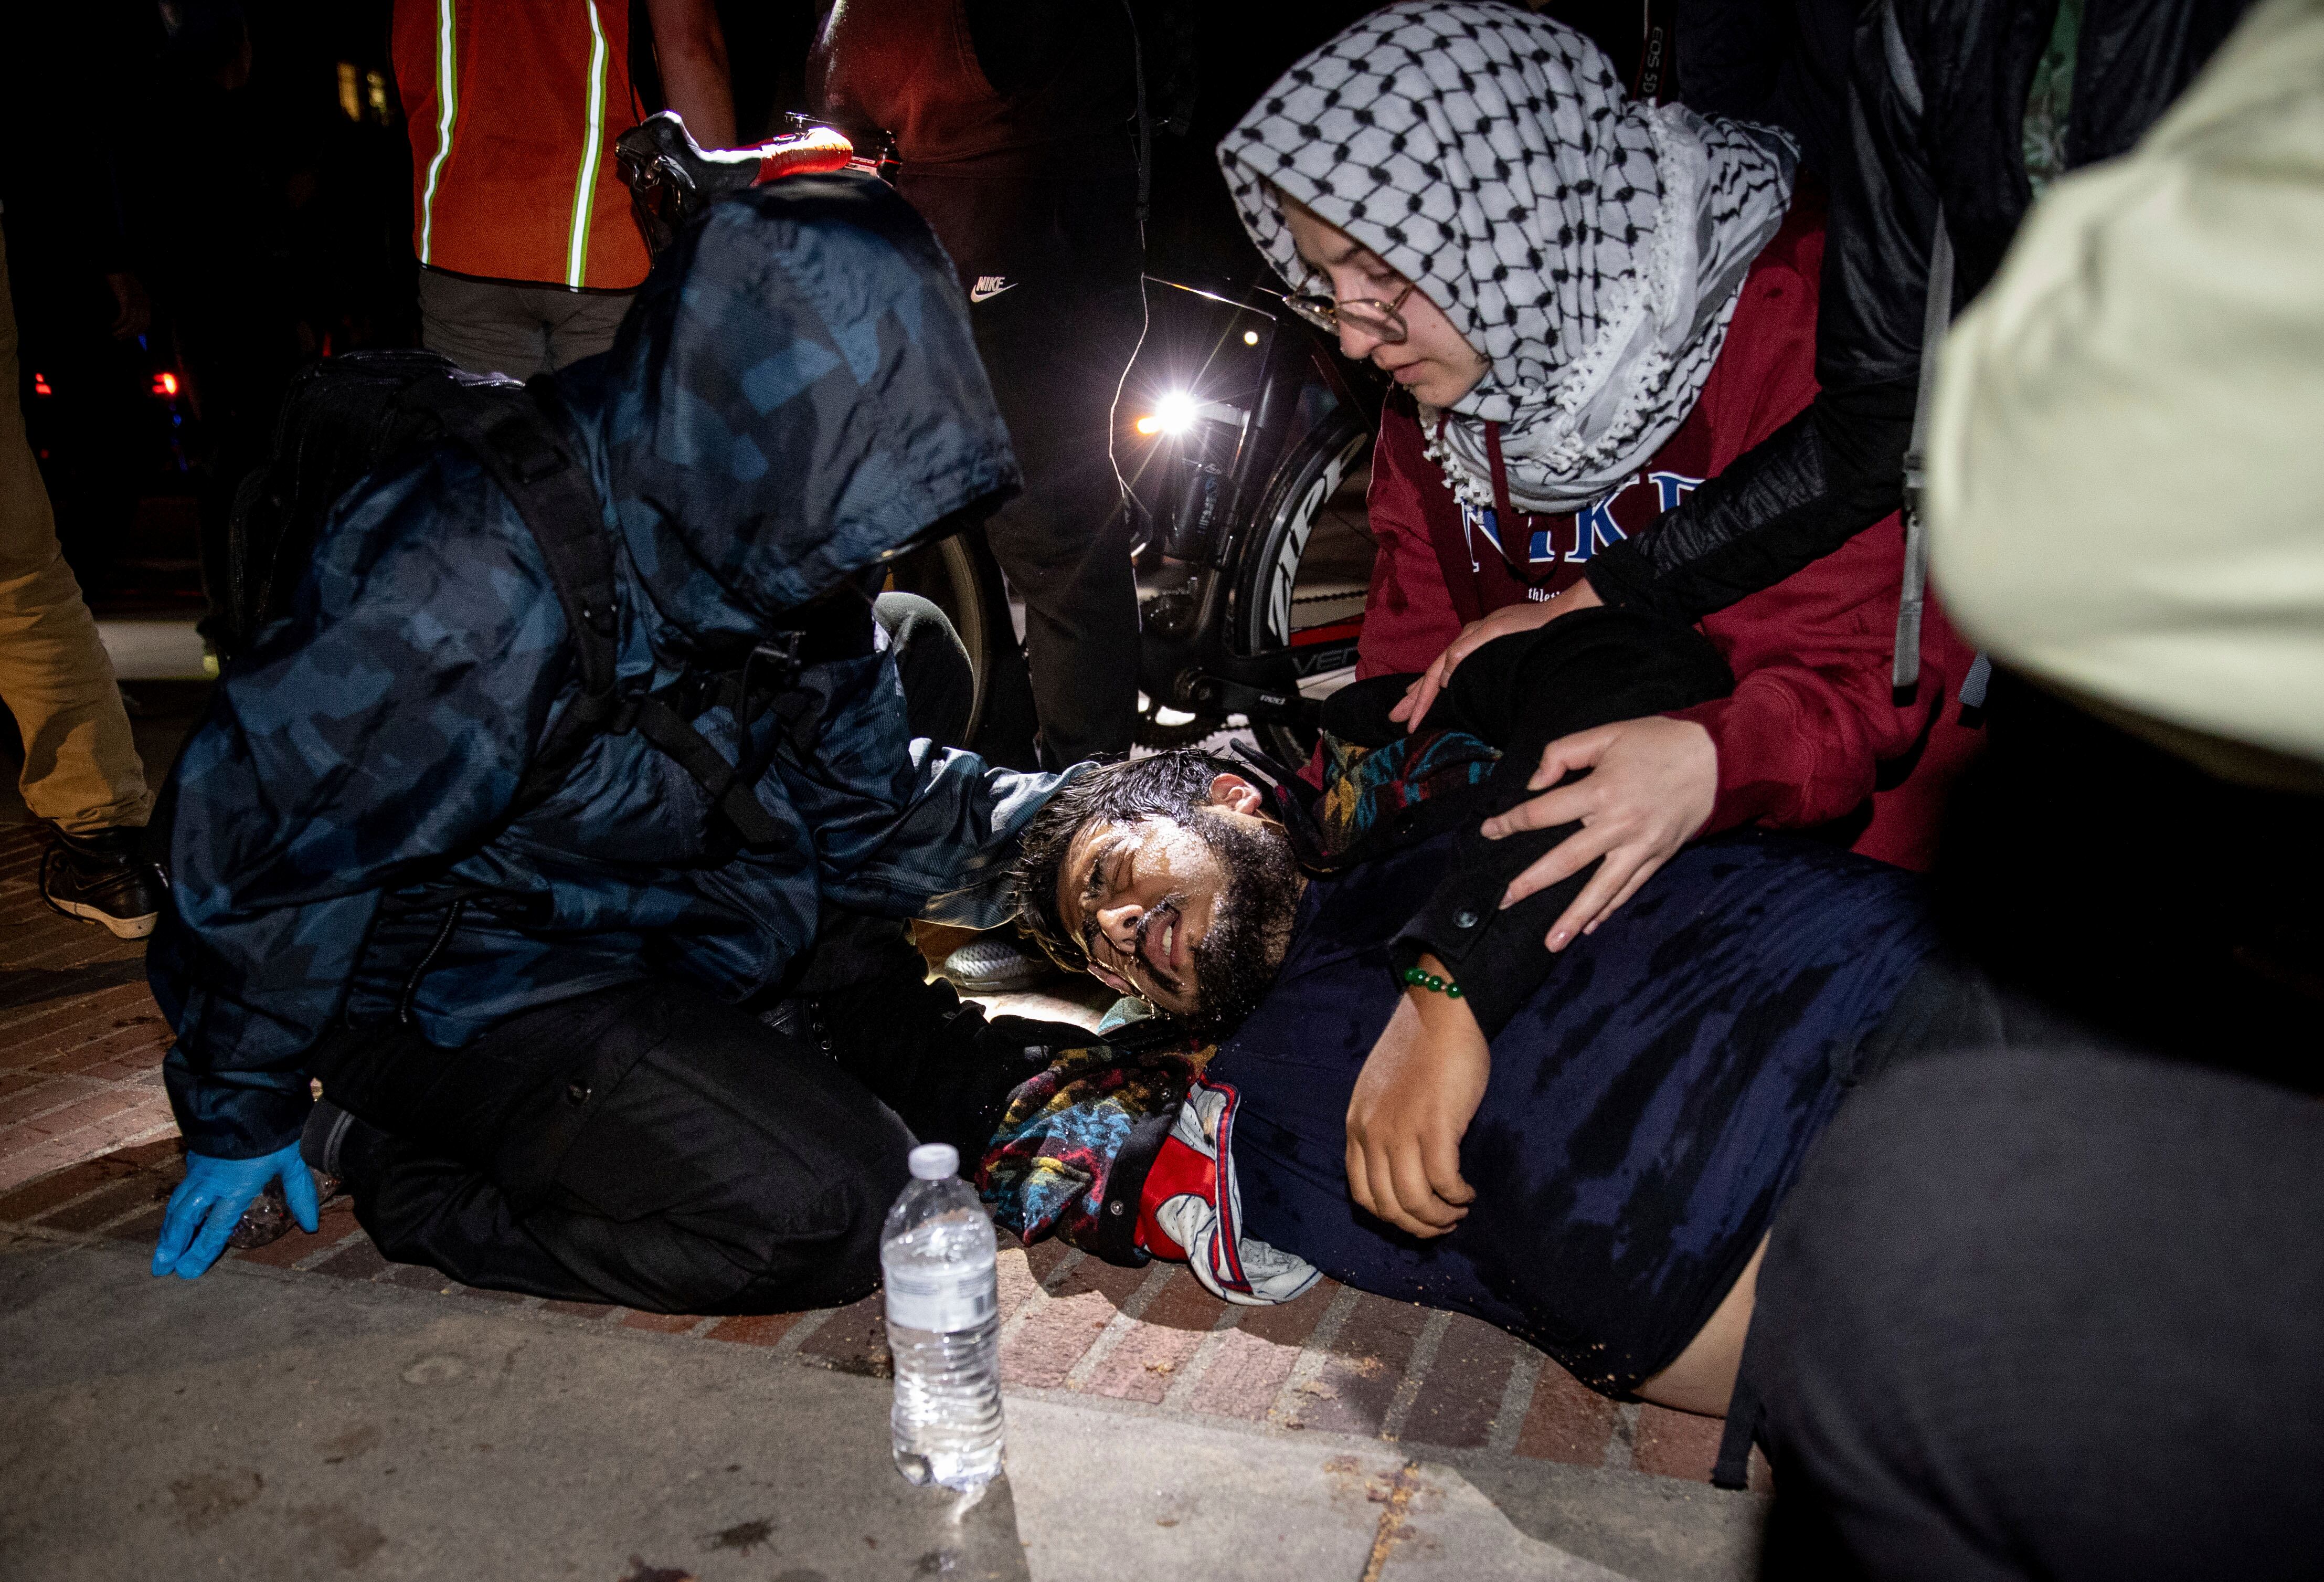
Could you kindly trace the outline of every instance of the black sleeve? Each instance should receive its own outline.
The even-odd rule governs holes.
[[[1488,1041],[1498,1035],[1547,977],[1558,960],[1545,946],[1548,930],[1599,871],[1602,858],[1505,911],[1499,910],[1499,897],[1523,869],[1582,828],[1575,823],[1495,841],[1485,840],[1472,827],[1458,840],[1454,865],[1422,911],[1406,923],[1391,945],[1391,964],[1399,976],[1428,953],[1442,962]],[[1521,785],[1526,776],[1512,773],[1512,782]]]
[[[1846,154],[1834,174],[1821,297],[1816,375],[1825,391],[1846,392],[1886,383],[1914,384],[1918,377],[1931,258],[1941,204],[1923,129],[1923,109],[1914,56],[1892,0],[1868,7],[1856,32],[1851,60]]]
[[[1643,533],[1602,550],[1587,571],[1591,585],[1603,601],[1692,623],[1785,578],[1897,508],[1918,376],[1931,246],[1940,211],[1921,134],[1919,80],[1891,3],[1869,8],[1854,35],[1845,146],[1835,159],[1817,331],[1819,394],[1807,410],[1703,485]]]
[[[1445,964],[1486,1038],[1492,1038],[1538,988],[1557,962],[1542,943],[1550,927],[1597,873],[1598,863],[1502,911],[1499,898],[1519,872],[1581,828],[1576,823],[1489,841],[1479,830],[1482,820],[1530,797],[1526,784],[1548,743],[1578,730],[1706,701],[1730,692],[1734,680],[1717,651],[1698,631],[1630,611],[1589,610],[1485,645],[1458,669],[1423,729],[1460,728],[1505,750],[1456,841],[1451,868],[1424,907],[1400,931],[1391,946],[1391,964],[1400,974],[1426,951]]]
[[[1916,380],[1908,379],[1858,391],[1820,393],[1809,408],[1705,483],[1642,533],[1602,549],[1587,569],[1588,581],[1603,602],[1690,624],[1782,580],[1832,550],[1899,507],[1903,456],[1908,443]]]

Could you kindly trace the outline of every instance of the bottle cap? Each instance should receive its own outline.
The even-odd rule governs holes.
[[[959,1164],[958,1152],[953,1144],[938,1143],[914,1146],[908,1156],[909,1171],[916,1179],[931,1180],[950,1179],[957,1174]]]

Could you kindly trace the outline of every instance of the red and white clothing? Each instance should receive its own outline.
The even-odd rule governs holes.
[[[1914,705],[1895,707],[1889,676],[1903,564],[1903,527],[1893,514],[1791,578],[1707,618],[1701,624],[1738,678],[1732,697],[1678,712],[1707,728],[1719,752],[1719,797],[1704,834],[1748,823],[1794,828],[1858,819],[1853,850],[1913,868],[1930,865],[1945,789],[1974,754],[1981,735],[1961,725],[1953,695],[1975,656],[1932,599],[1923,625],[1923,673]],[[1358,678],[1425,670],[1469,622],[1511,603],[1545,597],[1580,580],[1597,549],[1637,532],[1804,409],[1815,393],[1814,338],[1823,236],[1821,203],[1802,197],[1747,275],[1724,345],[1692,412],[1645,467],[1589,509],[1559,516],[1464,506],[1446,483],[1408,399],[1393,402],[1381,423],[1368,505],[1378,549],[1360,646]]]

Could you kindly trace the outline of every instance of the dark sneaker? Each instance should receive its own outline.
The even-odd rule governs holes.
[[[69,835],[52,828],[39,874],[42,897],[57,911],[100,924],[122,939],[143,939],[152,932],[168,882],[160,868],[140,857],[143,830],[120,827],[87,835]]]
[[[344,1190],[350,1190],[349,1178],[372,1162],[376,1146],[386,1135],[327,1098],[318,1098],[304,1124],[300,1140],[300,1156],[315,1178],[318,1200],[327,1202]]]
[[[1002,931],[991,931],[951,952],[937,968],[938,975],[951,982],[959,992],[972,995],[1008,993],[1028,988],[1061,972],[1038,948]]]
[[[346,1175],[342,1155],[348,1134],[358,1123],[352,1113],[325,1098],[317,1100],[303,1126],[300,1140],[300,1152],[303,1161],[319,1176],[336,1180]]]

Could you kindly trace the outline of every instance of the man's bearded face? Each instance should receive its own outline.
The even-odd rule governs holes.
[[[1256,816],[1203,807],[1185,819],[1155,817],[1130,823],[1094,822],[1077,836],[1059,874],[1059,915],[1078,930],[1094,974],[1119,991],[1139,995],[1207,1040],[1222,1036],[1252,1013],[1271,985],[1287,949],[1301,886],[1287,839],[1279,826]]]

